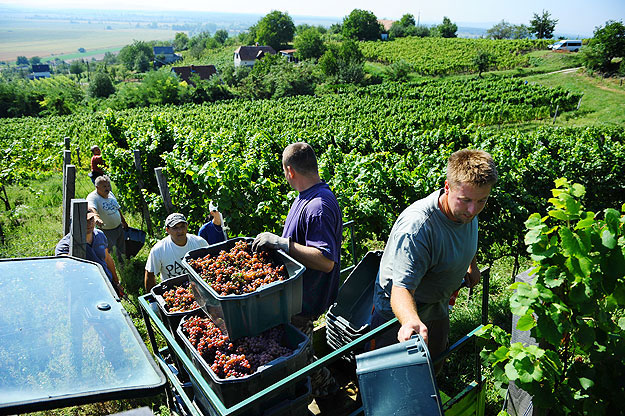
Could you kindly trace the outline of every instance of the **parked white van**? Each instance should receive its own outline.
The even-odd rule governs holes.
[[[549,45],[548,44],[548,48],[552,50],[567,50],[571,52],[576,52],[580,50],[582,46],[582,40],[561,40],[553,44]]]

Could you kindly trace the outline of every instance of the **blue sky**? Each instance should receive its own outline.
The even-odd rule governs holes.
[[[272,10],[286,11],[291,15],[321,16],[336,17],[338,21],[356,7],[374,12],[378,18],[399,19],[403,13],[411,13],[422,22],[428,24],[441,21],[444,15],[460,25],[479,24],[479,27],[489,27],[503,19],[514,24],[527,24],[535,12],[540,13],[543,9],[549,11],[558,21],[555,32],[590,36],[596,26],[604,25],[607,20],[625,20],[625,0],[525,0],[521,1],[493,0],[422,0],[414,1],[347,0],[343,1],[329,0],[304,1],[298,0],[239,0],[235,1],[187,0],[183,2],[173,2],[169,0],[92,0],[88,2],[81,0],[0,0],[0,5],[9,5],[42,8],[72,8],[144,10],[176,10],[265,14]]]

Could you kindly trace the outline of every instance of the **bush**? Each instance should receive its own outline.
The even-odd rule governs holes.
[[[107,74],[100,72],[94,73],[94,75],[92,80],[89,85],[88,92],[91,97],[100,98],[106,98],[115,93],[115,88],[110,78]]]

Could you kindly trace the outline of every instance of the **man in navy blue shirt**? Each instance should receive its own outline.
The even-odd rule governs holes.
[[[292,323],[308,335],[312,336],[313,323],[335,300],[338,292],[340,269],[340,253],[342,234],[342,214],[336,198],[326,183],[320,179],[315,153],[309,144],[300,142],[286,146],[282,156],[282,164],[285,177],[290,186],[299,193],[292,205],[285,222],[282,237],[266,232],[258,235],[253,244],[253,249],[281,249],[307,267],[303,277],[303,296],[302,313],[292,318]],[[313,396],[323,396],[332,392],[334,382],[326,368],[325,381],[316,382],[313,374]]]
[[[223,224],[221,215],[216,206],[211,201],[209,205],[210,217],[211,215],[212,219],[206,223],[199,229],[198,236],[202,237],[210,245],[225,241],[226,239],[226,234],[223,228]]]

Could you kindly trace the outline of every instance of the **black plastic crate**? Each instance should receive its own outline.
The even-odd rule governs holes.
[[[303,291],[303,283],[302,276],[306,268],[281,250],[269,250],[272,262],[276,265],[284,265],[288,275],[288,279],[267,284],[248,294],[220,296],[199,275],[188,263],[188,260],[202,258],[209,254],[216,256],[223,250],[228,251],[239,241],[245,241],[249,244],[253,243],[254,238],[244,237],[239,237],[204,248],[189,251],[182,262],[189,272],[191,285],[197,301],[205,312],[210,315],[214,322],[233,340],[245,336],[253,336],[280,324],[289,323],[292,316],[301,312]]]
[[[294,350],[290,356],[278,358],[261,367],[253,374],[238,378],[220,378],[211,370],[209,365],[190,342],[183,331],[183,325],[190,316],[182,318],[177,331],[185,350],[195,366],[200,372],[215,393],[226,407],[230,407],[236,404],[306,366],[308,345],[310,340],[305,334],[289,323],[285,324],[285,338],[283,344]],[[195,316],[207,317],[204,313],[200,311]]]
[[[136,256],[141,249],[145,243],[146,233],[142,230],[130,227],[124,230],[125,236],[125,253],[128,258]]]
[[[177,334],[177,329],[181,319],[185,316],[193,314],[199,310],[199,307],[190,311],[182,312],[169,312],[166,306],[163,296],[164,293],[176,287],[189,283],[189,274],[184,274],[164,281],[155,286],[151,290],[151,294],[155,299],[159,307],[159,314],[162,320],[165,325],[178,341]]]

